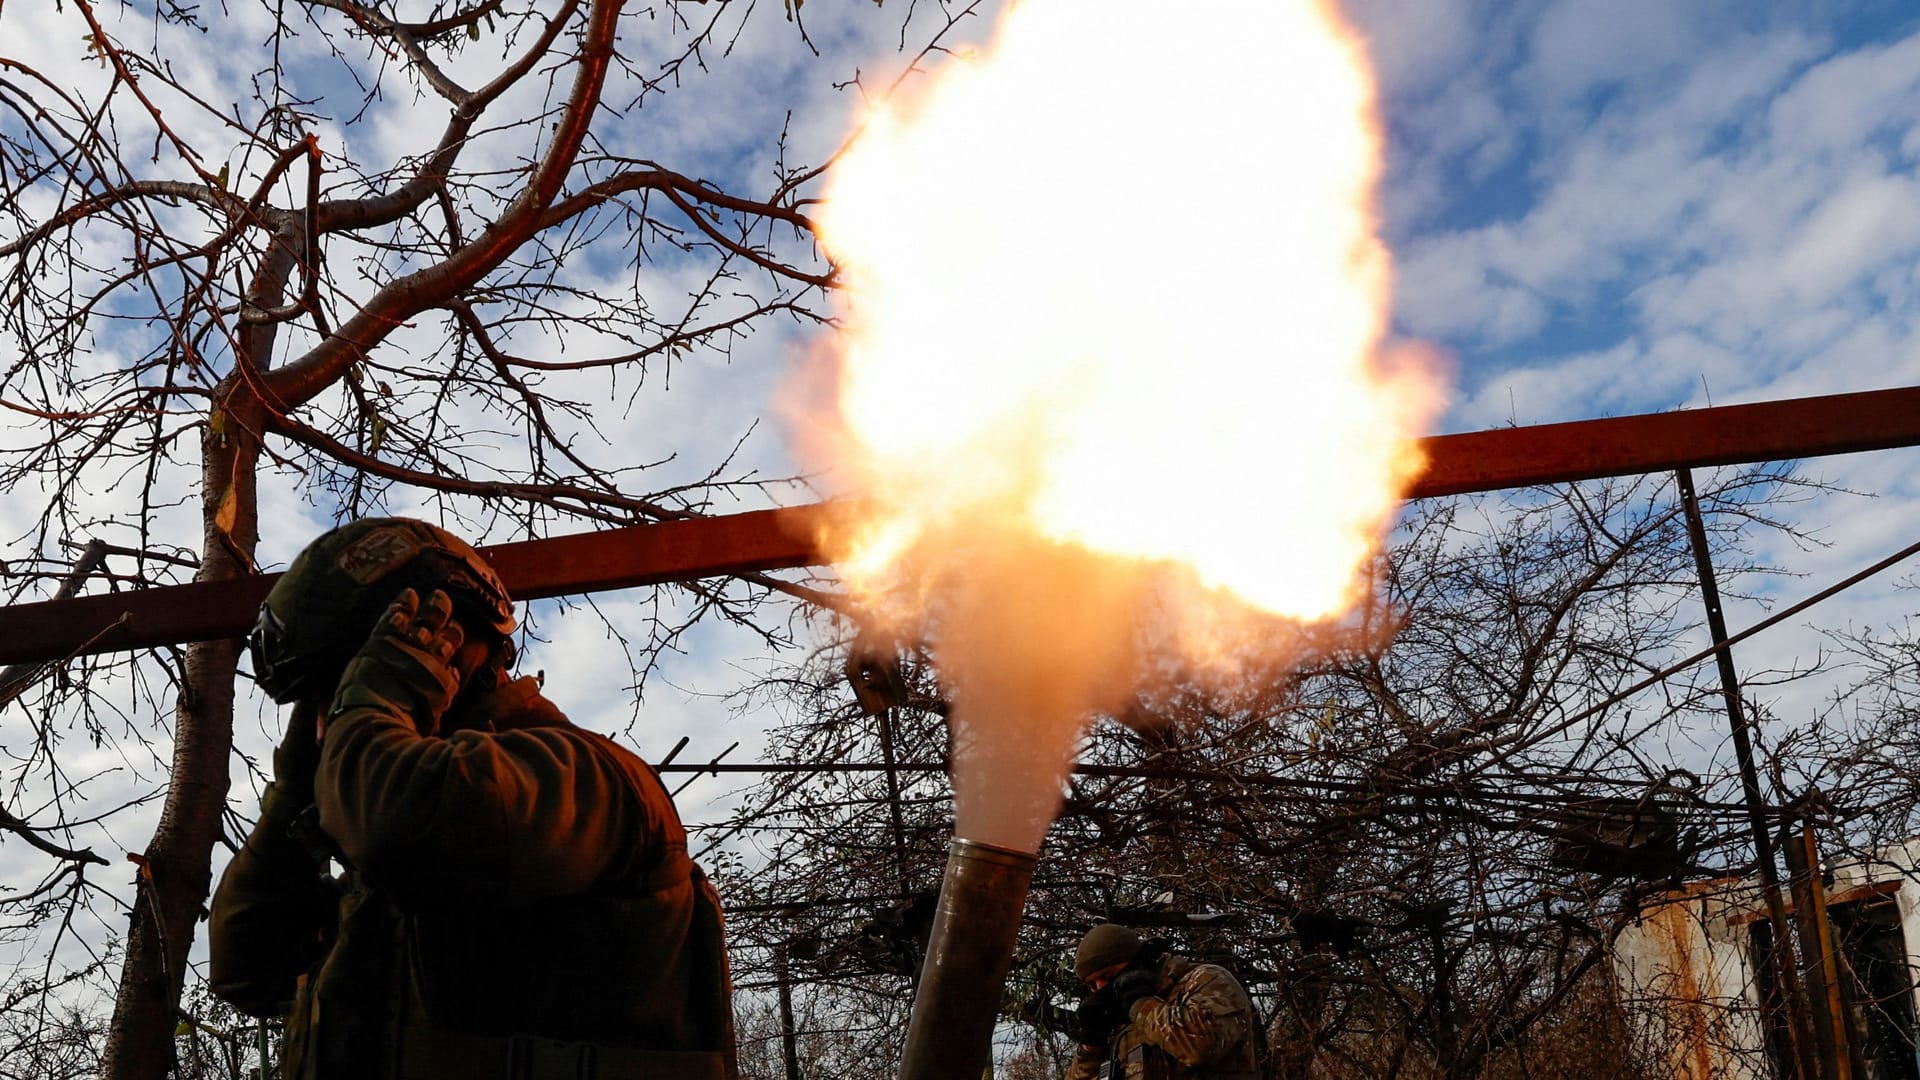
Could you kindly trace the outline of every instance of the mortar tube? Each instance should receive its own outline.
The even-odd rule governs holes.
[[[912,1012],[898,1080],[979,1080],[989,1063],[993,1030],[1038,855],[955,837],[952,842]]]

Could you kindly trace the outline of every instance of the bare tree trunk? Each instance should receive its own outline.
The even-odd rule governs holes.
[[[187,651],[183,686],[177,702],[171,780],[159,822],[139,869],[123,972],[107,1043],[104,1073],[111,1080],[159,1080],[173,1064],[173,1039],[187,958],[211,880],[211,852],[219,834],[228,789],[236,662],[240,644],[229,639],[194,643]],[[242,455],[232,443],[223,448],[208,447],[206,513],[208,537],[197,580],[228,579],[250,572],[217,537],[216,508],[227,483],[215,486],[215,473],[231,477]]]
[[[778,983],[783,1060],[785,1069],[785,1080],[803,1080],[798,1058],[796,1025],[792,999],[789,958],[788,954],[790,939],[783,938],[776,946],[775,960]]]
[[[121,980],[107,1038],[103,1070],[104,1080],[163,1080],[175,1062],[174,1038],[189,951],[211,887],[211,853],[219,838],[229,785],[235,678],[240,641],[228,638],[189,645],[176,709],[171,780],[158,825],[140,864]],[[267,410],[256,390],[265,361],[271,357],[277,328],[270,322],[246,327],[238,336],[236,371],[220,383],[202,440],[202,557],[196,580],[226,580],[254,574],[253,555],[258,540],[257,467]],[[250,297],[258,311],[280,304],[296,248],[285,236],[263,260]]]

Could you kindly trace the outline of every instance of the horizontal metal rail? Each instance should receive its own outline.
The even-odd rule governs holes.
[[[1893,389],[1483,431],[1422,439],[1430,469],[1408,494],[1412,499],[1614,476],[1851,453],[1920,445],[1920,386]]]
[[[1920,386],[1895,389],[1436,436],[1419,440],[1429,466],[1408,497],[1421,498],[1619,475],[1859,452],[1920,444]],[[525,600],[821,563],[816,540],[833,506],[817,505],[643,525],[497,545],[483,549],[516,599]],[[244,635],[274,575],[231,581],[195,583],[11,606],[0,610],[0,664],[42,662],[78,655]]]
[[[830,505],[817,505],[684,520],[501,544],[481,549],[516,599],[525,600],[808,565],[818,561],[816,538]],[[0,664],[31,663],[78,655],[245,635],[278,573],[240,579],[193,583],[11,606],[0,610]]]

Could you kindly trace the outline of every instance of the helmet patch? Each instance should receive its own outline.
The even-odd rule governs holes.
[[[343,550],[336,558],[336,566],[361,586],[369,585],[410,561],[424,550],[424,544],[406,530],[397,528],[376,528]]]

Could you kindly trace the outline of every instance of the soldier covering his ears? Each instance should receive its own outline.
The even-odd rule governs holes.
[[[1122,926],[1103,922],[1083,936],[1075,957],[1075,973],[1087,991],[1079,1008],[1080,1047],[1067,1074],[1068,1080],[1090,1080],[1104,1076],[1116,1080],[1257,1080],[1260,1076],[1257,1019],[1246,991],[1230,972],[1216,965],[1195,962]]]
[[[686,852],[686,833],[658,776],[638,757],[602,736],[574,727],[529,678],[511,678],[512,601],[486,562],[458,537],[420,521],[387,518],[359,520],[323,535],[302,552],[269,595],[249,644],[260,687],[292,711],[255,827],[221,879],[210,914],[211,984],[216,993],[253,1016],[286,1016],[282,1074],[288,1080],[389,1077],[399,1080],[683,1077],[728,1080],[736,1075],[729,979],[718,896]]]

